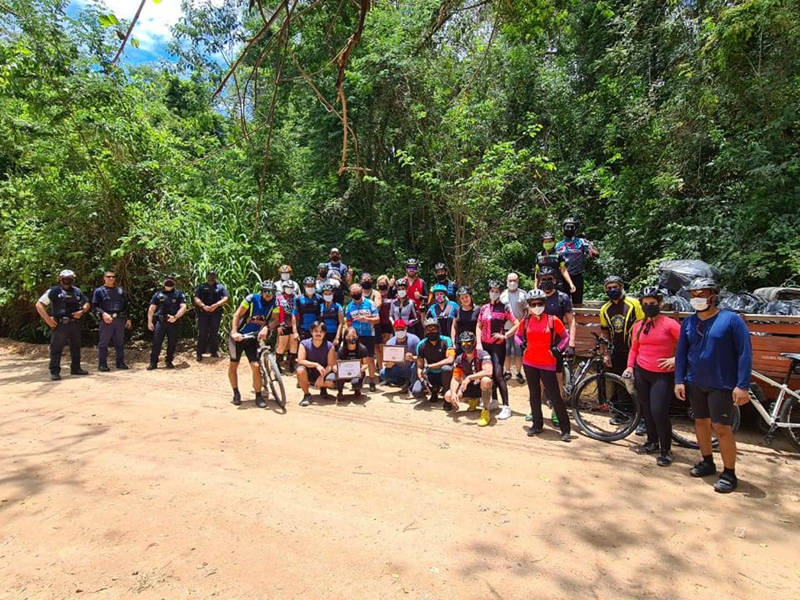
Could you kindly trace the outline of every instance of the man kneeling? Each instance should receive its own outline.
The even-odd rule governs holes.
[[[334,371],[336,360],[334,344],[326,339],[327,327],[323,321],[315,321],[310,328],[311,338],[300,342],[298,353],[298,366],[296,372],[297,380],[304,394],[299,406],[308,406],[311,402],[311,395],[309,391],[310,382],[313,382],[313,386],[321,390],[321,397],[328,397],[327,388],[333,388],[336,378]]]
[[[450,388],[445,395],[445,400],[451,404],[456,411],[459,406],[459,401],[467,397],[470,412],[476,410],[480,399],[482,410],[478,425],[482,427],[487,426],[490,421],[489,405],[491,401],[492,381],[493,368],[491,356],[486,352],[476,348],[476,337],[474,333],[466,330],[458,339],[463,352],[455,360]]]

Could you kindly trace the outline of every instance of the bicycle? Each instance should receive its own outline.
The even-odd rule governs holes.
[[[751,402],[759,415],[768,428],[764,440],[765,444],[771,447],[777,434],[780,430],[784,430],[790,442],[799,453],[800,451],[800,393],[789,388],[788,383],[793,375],[800,375],[800,353],[781,353],[780,357],[789,359],[790,363],[783,384],[776,381],[756,371],[751,372],[753,377],[780,390],[778,397],[768,412],[764,405],[769,406],[761,388],[756,384],[751,384]]]
[[[570,380],[569,395],[575,420],[581,431],[590,438],[608,442],[617,441],[628,436],[636,429],[641,417],[638,404],[628,391],[621,376],[608,372],[604,360],[605,354],[613,351],[609,340],[595,333],[591,333],[595,339],[595,347],[591,358],[579,364],[577,375],[568,369],[570,375],[565,377],[565,389],[567,388],[566,381]],[[593,366],[597,372],[589,374]]]
[[[263,340],[258,339],[257,333],[242,334],[242,340],[258,340],[258,362],[261,374],[262,387],[267,396],[271,396],[279,407],[285,411],[287,402],[285,388],[280,370],[277,363],[273,349]]]

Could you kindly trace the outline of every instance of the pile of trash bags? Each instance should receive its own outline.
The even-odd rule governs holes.
[[[719,307],[742,313],[793,316],[800,316],[800,287],[786,285],[782,287],[767,287],[757,289],[753,292],[732,293],[726,290],[721,291],[719,299]],[[688,293],[685,289],[696,277],[707,277],[719,281],[719,270],[701,260],[672,260],[660,264],[658,286],[665,291],[663,306],[664,310],[673,310],[681,312],[691,312]]]

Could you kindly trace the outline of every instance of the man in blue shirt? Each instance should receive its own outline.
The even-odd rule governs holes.
[[[359,342],[367,349],[368,355],[367,361],[370,377],[370,391],[376,391],[375,374],[375,326],[380,319],[377,307],[368,299],[363,297],[363,290],[360,284],[353,284],[350,288],[351,301],[345,309],[345,316],[348,325],[354,328],[359,336]]]
[[[197,310],[198,337],[196,350],[197,360],[202,361],[204,352],[209,351],[213,358],[218,358],[219,336],[219,330],[224,309],[224,305],[228,302],[228,292],[225,286],[218,282],[216,271],[207,271],[206,282],[198,286],[195,292],[193,300]]]
[[[92,298],[92,305],[95,312],[100,321],[99,326],[98,360],[100,372],[109,372],[107,361],[109,342],[113,341],[116,355],[116,365],[117,369],[125,370],[129,368],[124,361],[124,345],[125,329],[131,329],[131,320],[127,314],[128,306],[127,297],[122,287],[118,287],[115,272],[108,268],[104,273],[104,285],[95,289]]]
[[[398,319],[393,323],[394,336],[389,339],[386,346],[403,346],[405,353],[405,361],[396,363],[386,362],[380,373],[381,382],[402,386],[401,393],[406,393],[415,383],[417,379],[416,354],[420,339],[415,335],[408,332],[408,326],[404,320]]]
[[[167,275],[161,290],[155,292],[150,301],[147,316],[148,328],[153,334],[153,342],[149,364],[146,370],[155,370],[157,366],[164,338],[167,337],[166,368],[174,369],[173,359],[178,345],[178,321],[185,314],[187,307],[184,294],[175,288],[175,275]]]
[[[715,492],[730,493],[738,486],[735,472],[736,446],[732,425],[735,405],[740,406],[750,401],[748,391],[751,374],[752,351],[747,327],[742,319],[734,312],[719,309],[715,306],[720,287],[710,278],[697,278],[689,285],[690,301],[696,313],[683,321],[676,353],[675,393],[683,402],[688,398],[694,413],[697,437],[703,460],[691,468],[691,476],[700,477],[716,474],[716,468],[713,460],[712,427],[718,438],[724,469],[714,487]]]

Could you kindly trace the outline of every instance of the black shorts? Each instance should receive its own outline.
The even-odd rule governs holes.
[[[470,398],[481,398],[481,391],[480,380],[477,382],[468,384],[467,388],[464,392],[463,397]]]
[[[376,335],[379,336],[379,339],[383,339],[380,336],[387,334],[391,336],[395,335],[393,327],[391,323],[379,323],[376,327]]]
[[[687,396],[696,419],[711,419],[713,423],[724,425],[732,425],[734,417],[733,391],[707,387],[686,383]]]
[[[318,379],[321,375],[321,370],[314,368],[310,369],[305,367],[300,366],[298,369],[302,368],[307,372],[309,385],[313,387],[315,386]],[[332,372],[326,376],[325,381],[336,381],[336,374]]]
[[[281,336],[285,336],[292,335],[293,333],[293,329],[291,325],[289,324],[281,324],[278,329],[278,334]]]
[[[246,354],[249,363],[258,362],[258,344],[256,339],[248,339],[238,342],[234,341],[232,337],[229,337],[228,344],[230,361],[239,363],[243,352]]]
[[[375,357],[375,352],[376,338],[373,336],[364,336],[359,338],[359,342],[367,349],[368,357]]]

